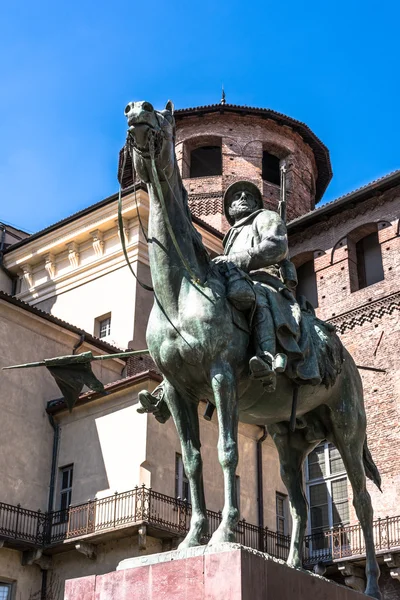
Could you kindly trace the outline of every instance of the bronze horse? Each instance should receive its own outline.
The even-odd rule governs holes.
[[[198,546],[207,528],[198,417],[199,398],[206,398],[216,407],[219,426],[218,456],[223,471],[225,500],[221,522],[209,544],[234,541],[239,516],[236,497],[235,474],[238,462],[238,421],[267,426],[279,452],[282,478],[288,490],[293,526],[288,564],[300,569],[302,548],[307,521],[307,505],[303,488],[302,468],[306,457],[323,439],[332,442],[340,452],[353,489],[354,504],[365,538],[367,559],[366,564],[367,585],[365,593],[378,600],[382,598],[378,584],[380,572],[375,553],[372,529],[373,513],[370,496],[366,488],[366,475],[380,486],[380,476],[367,447],[365,414],[361,379],[353,359],[337,338],[342,358],[340,368],[332,385],[303,385],[298,388],[297,428],[292,432],[289,427],[293,395],[293,383],[283,374],[278,374],[276,392],[266,393],[261,383],[250,378],[248,369],[249,353],[249,332],[233,323],[232,308],[227,299],[224,278],[209,256],[191,220],[186,191],[183,186],[176,159],[174,146],[175,128],[172,103],[168,102],[164,111],[156,111],[149,102],[134,102],[127,105],[125,112],[129,127],[129,146],[136,173],[147,185],[150,199],[149,238],[149,256],[155,299],[147,327],[147,342],[151,355],[164,377],[164,398],[175,423],[181,443],[184,466],[190,484],[192,504],[191,528],[180,547]],[[235,322],[245,317],[237,312]]]

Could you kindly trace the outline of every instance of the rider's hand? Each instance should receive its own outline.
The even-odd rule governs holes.
[[[213,262],[216,264],[231,262],[229,256],[225,255],[221,255],[212,259],[212,263]]]

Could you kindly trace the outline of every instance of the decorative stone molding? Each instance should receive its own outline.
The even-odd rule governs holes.
[[[398,196],[398,190],[394,190],[390,193],[385,193],[377,195],[373,195],[368,199],[354,206],[349,198],[349,204],[344,206],[341,211],[329,217],[325,217],[324,220],[309,226],[304,225],[305,230],[294,234],[290,235],[290,222],[289,225],[289,245],[293,246],[303,242],[330,229],[339,225],[344,222],[349,222],[349,231],[351,231],[350,222],[360,216],[365,214],[386,203],[395,200]]]
[[[138,530],[138,544],[139,550],[143,550],[146,549],[147,543],[147,529],[146,525],[142,525]]]
[[[129,240],[129,224],[128,219],[122,217],[123,229],[125,239],[125,243],[128,244]],[[118,220],[115,221],[118,230],[118,234],[120,239],[121,239],[121,232],[120,232]]]
[[[385,314],[390,314],[396,310],[400,310],[400,292],[397,292],[375,301],[369,303],[327,320],[330,323],[336,327],[337,331],[341,334],[345,333],[346,330],[351,330],[357,325],[361,326],[366,322],[371,322],[375,319],[379,319]]]
[[[43,555],[43,549],[36,549],[34,550],[25,551],[22,553],[21,562],[22,566],[36,565],[42,570],[50,570],[52,567],[52,557],[47,555]]]
[[[32,266],[30,264],[26,263],[27,264],[22,265],[21,270],[22,268],[22,276],[23,280],[27,283],[28,288],[33,288],[33,287]]]
[[[79,553],[83,554],[88,558],[92,560],[96,560],[96,549],[95,545],[88,543],[80,542],[76,544],[75,543],[75,548]]]
[[[97,229],[89,233],[92,237],[93,243],[92,241],[94,251],[97,256],[99,257],[103,256],[104,252],[104,247],[103,232]]]
[[[359,567],[354,566],[353,564],[346,563],[344,564],[339,564],[338,569],[345,579],[345,584],[352,589],[364,593],[365,589],[365,573],[363,569]]]
[[[78,267],[80,258],[79,252],[79,248],[78,244],[74,241],[72,242],[67,244],[68,252],[68,257],[71,265],[74,269]]]
[[[389,567],[390,576],[394,579],[396,579],[400,582],[400,555],[398,554],[385,554],[384,556],[384,560],[385,564]]]
[[[49,253],[44,256],[45,264],[45,268],[48,274],[50,279],[54,279],[55,277],[56,271],[56,267],[55,258],[53,253]]]

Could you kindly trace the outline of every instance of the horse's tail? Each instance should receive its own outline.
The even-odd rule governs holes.
[[[363,449],[363,462],[366,475],[369,479],[373,481],[380,491],[382,492],[381,485],[381,477],[378,469],[373,460],[369,449],[367,443],[367,438],[365,438]]]

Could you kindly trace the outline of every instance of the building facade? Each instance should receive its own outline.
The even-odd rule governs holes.
[[[305,124],[270,110],[221,104],[176,111],[176,150],[195,225],[212,257],[222,252],[222,238],[228,226],[221,209],[224,191],[233,181],[248,179],[260,187],[266,207],[276,211],[280,192],[280,166],[284,160],[287,168],[288,226],[291,257],[298,270],[300,292],[312,302],[319,317],[332,322],[359,366],[364,384],[370,449],[382,476],[382,494],[369,484],[375,511],[375,539],[382,570],[382,586],[386,600],[400,597],[400,586],[396,552],[400,552],[399,481],[398,351],[399,345],[399,245],[400,171],[316,209],[332,175],[328,149]],[[150,358],[144,355],[125,361],[117,358],[95,364],[98,376],[106,385],[106,395],[84,390],[73,413],[69,413],[47,369],[2,372],[1,404],[8,417],[7,443],[2,445],[1,466],[4,481],[0,525],[0,590],[5,599],[61,598],[64,579],[112,571],[121,559],[174,547],[186,530],[190,516],[190,490],[184,473],[177,434],[171,420],[162,425],[151,416],[137,413],[137,393],[143,389],[152,390],[162,380]],[[95,354],[115,353],[120,349],[145,349],[145,327],[154,298],[131,275],[123,256],[117,224],[116,195],[3,249],[0,296],[2,332],[1,367],[90,349]],[[325,443],[316,448],[305,465],[304,483],[310,507],[309,528],[304,549],[305,566],[325,571],[328,576],[362,590],[364,552],[345,471],[337,450]],[[240,424],[237,481],[241,517],[237,540],[285,559],[288,550],[290,521],[286,491],[280,478],[277,451],[263,428]],[[129,260],[138,278],[146,284],[151,282],[145,237],[149,209],[146,189],[126,178],[123,193],[123,222]],[[223,501],[222,473],[217,460],[217,423],[202,418],[206,403],[199,403],[206,496],[211,533],[218,524]]]

